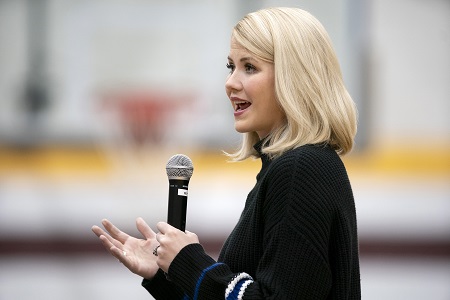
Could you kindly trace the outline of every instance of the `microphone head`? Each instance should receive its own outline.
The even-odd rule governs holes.
[[[189,180],[192,175],[193,171],[193,165],[191,160],[188,156],[181,154],[176,154],[169,159],[166,165],[166,169],[167,175],[169,179],[174,179]]]

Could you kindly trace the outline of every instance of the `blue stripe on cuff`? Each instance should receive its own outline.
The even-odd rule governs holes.
[[[194,295],[193,300],[197,300],[200,287],[202,281],[207,272],[213,269],[218,266],[224,264],[222,263],[216,263],[203,270],[197,282]]]

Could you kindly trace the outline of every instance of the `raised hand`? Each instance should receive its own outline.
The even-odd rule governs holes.
[[[152,254],[154,248],[159,244],[156,238],[156,234],[146,223],[142,218],[136,218],[136,227],[145,239],[138,239],[123,232],[106,219],[102,220],[102,224],[107,232],[97,226],[93,226],[92,230],[99,238],[105,248],[125,266],[132,272],[144,278],[150,279],[154,277],[159,268],[157,264],[157,257]]]

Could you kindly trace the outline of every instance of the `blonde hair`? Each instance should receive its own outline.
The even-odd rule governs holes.
[[[341,155],[348,153],[352,148],[356,131],[356,122],[357,114],[355,105],[344,84],[339,64],[328,34],[320,22],[308,12],[297,8],[267,8],[249,14],[236,24],[232,32],[232,40],[262,60],[274,63],[276,100],[286,115],[286,120],[285,124],[271,133],[263,146],[262,151],[272,157],[276,157],[291,149],[308,144],[328,144]],[[256,132],[244,133],[241,147],[236,152],[228,155],[234,160],[243,160],[251,156],[256,157],[260,156],[252,146],[260,140]]]

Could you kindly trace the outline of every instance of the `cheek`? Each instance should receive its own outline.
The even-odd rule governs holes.
[[[269,81],[265,83],[266,88],[262,91],[261,96],[262,94],[265,100],[266,108],[270,111],[275,115],[276,113],[277,115],[280,110],[280,108],[276,99],[275,91],[273,87],[273,82]]]

